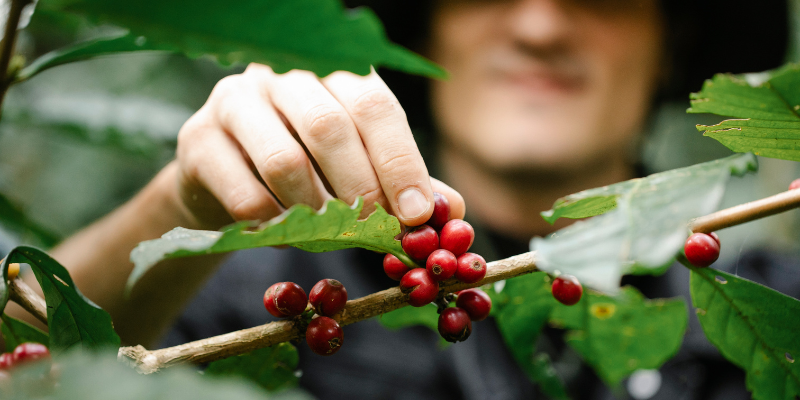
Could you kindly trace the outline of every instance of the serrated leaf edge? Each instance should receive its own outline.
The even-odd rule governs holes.
[[[760,335],[750,321],[738,308],[732,300],[724,291],[719,288],[719,284],[714,280],[700,273],[696,272],[696,268],[692,268],[692,276],[698,276],[713,287],[715,295],[719,294],[729,305],[732,311],[736,313],[739,318],[743,321],[748,328],[757,339],[759,344],[765,349],[769,351],[770,356],[777,360],[778,365],[787,372],[787,375],[793,378],[800,388],[800,376],[796,376],[792,370],[788,368],[783,362],[784,358],[775,356],[776,349],[768,345],[766,340]],[[749,376],[752,366],[755,359],[753,352],[750,352],[750,357],[746,371]],[[712,338],[707,336],[708,339],[719,351],[724,353],[722,349],[716,344]],[[785,398],[786,387],[784,385],[783,390],[784,394],[781,398]],[[755,387],[751,391],[755,397]]]

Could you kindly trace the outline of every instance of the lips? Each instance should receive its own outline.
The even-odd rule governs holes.
[[[562,56],[544,58],[522,55],[495,55],[489,58],[489,68],[493,76],[522,90],[540,93],[550,92],[567,94],[583,90],[587,84],[588,78],[586,68],[576,60]]]

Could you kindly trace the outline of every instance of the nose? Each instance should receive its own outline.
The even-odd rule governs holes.
[[[546,48],[560,45],[567,41],[570,32],[576,28],[570,24],[571,18],[570,11],[564,1],[556,0],[516,0],[508,10],[506,17],[508,22],[506,25],[515,39],[521,44],[533,47]]]

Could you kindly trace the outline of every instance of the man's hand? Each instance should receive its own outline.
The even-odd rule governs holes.
[[[321,79],[307,71],[293,71],[279,75],[266,66],[251,64],[244,73],[227,77],[217,84],[205,105],[185,123],[178,136],[179,194],[188,211],[201,227],[215,229],[234,220],[268,220],[294,204],[306,204],[318,209],[333,195],[352,205],[359,195],[365,199],[364,216],[374,211],[376,202],[398,217],[402,224],[413,226],[424,223],[433,212],[433,190],[444,194],[450,202],[452,218],[462,218],[465,210],[463,198],[451,188],[430,177],[412,135],[404,112],[394,95],[374,71],[365,77],[346,72],[337,72]]]

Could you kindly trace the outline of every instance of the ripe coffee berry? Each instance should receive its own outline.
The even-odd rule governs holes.
[[[412,229],[411,231],[405,234],[402,240],[402,248],[410,257],[416,260],[425,260],[434,251],[439,248],[439,239],[438,235],[434,229],[427,225],[422,225]]]
[[[408,303],[415,307],[421,307],[434,301],[437,297],[439,288],[438,283],[432,279],[426,269],[418,268],[414,268],[403,277],[400,282],[400,288],[404,293],[408,293],[409,297]]]
[[[426,268],[432,279],[436,281],[442,281],[450,278],[455,274],[457,267],[457,258],[450,251],[442,249],[438,249],[429,256],[426,263]]]
[[[448,307],[441,314],[438,321],[438,330],[441,336],[446,340],[454,343],[460,341],[464,341],[470,336],[472,325],[469,315],[466,311],[458,307]]]
[[[441,230],[439,247],[451,251],[454,255],[459,256],[468,251],[474,240],[474,230],[470,224],[465,221],[458,219],[448,221]]]
[[[312,289],[309,294],[309,301],[314,308],[317,314],[325,316],[332,316],[344,309],[347,301],[347,292],[343,285],[338,281],[333,279],[325,279],[318,282]]]
[[[12,354],[13,361],[13,365],[17,366],[23,363],[32,362],[38,360],[50,360],[50,353],[46,346],[39,343],[27,342],[29,343],[22,343],[16,347]]]
[[[14,364],[13,360],[13,356],[12,353],[3,353],[0,357],[0,370],[6,370],[12,368]]]
[[[465,253],[457,258],[458,264],[455,276],[457,279],[465,283],[473,283],[479,281],[485,277],[487,270],[485,260],[480,255],[473,253]]]
[[[391,254],[386,254],[383,261],[383,265],[385,273],[393,280],[400,281],[405,274],[411,269],[407,266],[395,256]]]
[[[312,320],[309,324],[306,333],[306,341],[311,350],[317,354],[322,355],[331,355],[337,352],[343,343],[343,331],[339,324],[334,320],[328,317],[321,316]]]
[[[486,318],[489,314],[491,310],[492,304],[490,297],[486,293],[479,289],[469,289],[458,292],[458,297],[455,305],[465,310],[472,321],[480,321]]]
[[[264,304],[267,311],[274,316],[279,318],[292,317],[299,315],[304,312],[308,302],[306,294],[300,286],[292,282],[280,282],[269,287],[264,296]]]
[[[582,286],[574,276],[568,275],[562,275],[554,279],[551,289],[552,289],[552,293],[555,299],[563,304],[570,306],[576,304],[582,296],[583,291]]]
[[[688,261],[693,265],[700,267],[706,267],[710,265],[718,259],[720,251],[720,245],[717,239],[707,234],[701,233],[695,233],[688,238],[684,246],[684,252]]]
[[[442,229],[445,224],[450,220],[450,205],[448,199],[443,195],[437,192],[434,192],[434,201],[435,207],[432,215],[426,224],[438,231]]]
[[[789,190],[793,190],[798,189],[800,188],[800,179],[795,179],[797,180],[792,181],[789,187]]]

